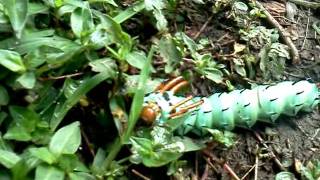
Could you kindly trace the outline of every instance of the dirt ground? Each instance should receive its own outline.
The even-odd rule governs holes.
[[[302,113],[295,117],[281,117],[275,125],[271,125],[259,124],[251,130],[238,129],[235,131],[237,135],[237,144],[232,148],[227,150],[214,148],[211,152],[215,158],[225,161],[241,179],[254,165],[258,166],[257,173],[258,179],[274,179],[276,174],[280,172],[282,168],[291,172],[296,173],[295,168],[295,164],[299,162],[306,163],[311,160],[320,158],[320,117],[319,110],[316,110],[312,113]],[[297,23],[291,23],[287,26],[287,30],[290,30],[295,33],[297,40],[293,41],[300,52],[301,58],[301,64],[294,66],[289,64],[286,70],[286,79],[293,80],[309,79],[315,82],[319,82],[320,78],[320,49],[319,38],[315,37],[315,33],[311,26],[313,22],[319,21],[319,14],[302,7],[299,7],[299,12],[296,18]],[[231,179],[229,174],[225,170],[209,168],[209,174],[207,179]],[[258,133],[262,137],[263,141],[270,149],[269,151],[259,142],[254,132]],[[206,32],[207,35],[216,38],[213,32],[216,32],[212,25]],[[253,169],[246,179],[253,179],[255,173]],[[270,155],[270,151],[275,154],[275,158]],[[281,163],[282,167],[277,164],[277,160]],[[260,158],[256,155],[259,150]]]
[[[276,174],[285,170],[292,172],[299,180],[299,176],[296,171],[295,165],[300,162],[305,164],[311,160],[320,158],[320,117],[319,110],[316,110],[312,113],[301,113],[296,117],[281,117],[274,125],[258,123],[252,130],[236,129],[235,132],[237,137],[236,145],[229,149],[216,147],[210,150],[210,155],[213,160],[213,164],[209,165],[204,159],[208,157],[202,153],[198,153],[194,166],[197,170],[192,170],[199,174],[193,177],[209,179],[232,179],[229,173],[221,167],[221,162],[226,162],[234,172],[240,178],[249,172],[245,179],[254,179],[254,175],[257,174],[258,179],[274,179]],[[297,80],[308,79],[315,82],[320,82],[320,50],[319,37],[315,37],[315,32],[311,25],[315,22],[319,21],[319,14],[314,11],[298,6],[298,11],[294,22],[289,22],[284,19],[277,19],[286,29],[295,40],[294,42],[300,53],[301,61],[300,65],[293,65],[288,62],[284,79],[293,80]],[[228,29],[227,25],[221,23],[221,19],[217,18],[213,18],[201,36],[205,36],[214,41],[220,38],[229,31],[230,35],[225,41],[232,40],[233,32]],[[198,23],[191,23],[187,30],[188,35],[193,36],[206,21],[210,17],[206,14],[196,14],[194,18],[199,20],[193,21]],[[212,89],[202,83],[202,87],[197,92],[201,94],[205,94]],[[229,46],[221,47],[225,52],[230,51]],[[256,133],[262,138],[262,142],[258,140]],[[271,151],[276,157],[272,157]],[[254,166],[258,166],[257,170]],[[199,87],[199,84],[195,85]]]

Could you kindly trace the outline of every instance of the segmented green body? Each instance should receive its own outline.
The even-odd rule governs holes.
[[[282,114],[290,116],[294,116],[300,111],[311,112],[319,103],[319,90],[316,84],[305,81],[291,82],[293,81],[286,81],[273,85],[262,85],[249,89],[235,90],[228,93],[216,93],[208,97],[196,97],[184,105],[189,105],[202,99],[204,103],[195,109],[190,110],[190,112],[185,118],[183,125],[178,130],[179,134],[185,134],[191,131],[200,135],[206,132],[205,128],[212,128],[230,130],[234,129],[236,126],[241,127],[250,128],[258,121],[268,122],[272,123]],[[156,103],[160,107],[161,111],[156,120],[156,123],[164,123],[170,119],[169,116],[172,106],[186,98],[181,96],[175,96],[172,91],[167,91],[164,93],[152,93],[146,96],[144,100],[146,104],[150,102]],[[184,106],[177,108],[178,112]]]

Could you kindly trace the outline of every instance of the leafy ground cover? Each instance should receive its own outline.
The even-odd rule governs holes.
[[[197,0],[184,1],[174,0],[115,1],[111,0],[0,0],[0,179],[35,179],[39,180],[80,179],[272,179],[318,179],[320,175],[320,116],[317,110],[309,114],[300,114],[294,118],[283,117],[274,125],[258,123],[252,130],[237,129],[232,133],[212,129],[209,136],[199,137],[190,135],[182,137],[175,134],[171,128],[157,126],[149,127],[139,121],[144,95],[151,92],[164,80],[182,75],[191,85],[185,90],[185,94],[207,96],[215,92],[226,91],[284,80],[308,80],[320,83],[319,2],[293,0],[288,2],[279,1]],[[177,127],[180,121],[174,121],[168,127]]]

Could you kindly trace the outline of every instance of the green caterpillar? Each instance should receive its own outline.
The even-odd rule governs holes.
[[[300,111],[311,112],[319,103],[319,97],[320,93],[316,84],[305,81],[286,81],[273,85],[262,85],[249,89],[235,90],[228,93],[215,93],[208,97],[200,97],[188,98],[174,95],[178,88],[173,87],[168,87],[163,90],[158,91],[148,94],[144,99],[144,107],[141,116],[146,122],[151,123],[163,124],[186,113],[183,125],[178,129],[178,133],[182,135],[186,134],[190,131],[199,135],[206,133],[206,128],[230,130],[239,127],[250,128],[258,121],[262,121],[272,123],[282,114],[290,116],[294,116]]]

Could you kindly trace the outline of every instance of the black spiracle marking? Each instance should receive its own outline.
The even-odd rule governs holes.
[[[305,92],[303,91],[299,91],[301,92],[297,92],[296,95],[299,95]]]
[[[202,112],[204,113],[210,113],[212,111],[210,110],[206,111]]]
[[[222,109],[222,112],[226,111],[230,108],[228,107],[229,108]]]
[[[291,84],[293,85],[297,84],[299,81],[295,81]]]
[[[246,89],[242,89],[240,92],[240,94],[244,92]]]
[[[169,95],[166,91],[165,93],[164,91],[163,96],[166,101],[169,101],[170,100]]]
[[[272,86],[273,85],[269,85],[265,88],[266,90]]]
[[[273,98],[275,99],[270,99],[270,102],[272,102],[278,99],[279,98]]]
[[[303,104],[302,102],[301,104],[294,105],[297,107],[304,105]]]
[[[217,96],[219,97],[224,93],[221,93]]]
[[[250,105],[250,103],[249,103],[245,105],[243,106],[246,107]]]

